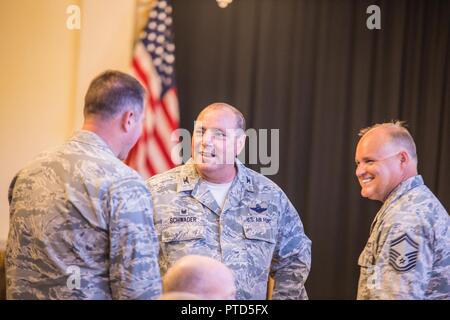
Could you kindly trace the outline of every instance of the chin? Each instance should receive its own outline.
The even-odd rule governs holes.
[[[216,171],[218,168],[216,164],[214,163],[200,163],[196,164],[196,166],[200,171],[205,172],[209,172]]]
[[[368,191],[364,189],[362,189],[361,192],[361,196],[365,198],[367,198],[371,200],[375,200],[373,199],[373,195]]]
[[[384,201],[377,196],[373,194],[369,193],[365,193],[363,194],[362,192],[362,196],[365,198],[366,198],[370,200],[379,201],[383,202]]]

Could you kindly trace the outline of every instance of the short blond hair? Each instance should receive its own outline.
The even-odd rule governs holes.
[[[417,155],[416,146],[413,138],[410,133],[406,127],[407,126],[405,121],[396,120],[392,120],[391,122],[382,123],[378,123],[368,127],[360,129],[359,136],[362,137],[374,129],[379,128],[383,128],[387,129],[387,133],[391,139],[394,144],[399,145],[403,147],[408,151],[409,155],[417,161]]]

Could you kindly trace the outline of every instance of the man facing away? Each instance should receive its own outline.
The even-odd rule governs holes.
[[[7,245],[6,266],[8,299],[146,299],[157,298],[161,292],[161,281],[158,263],[158,244],[153,224],[152,205],[149,192],[140,176],[122,162],[141,133],[143,119],[144,89],[135,78],[117,71],[108,71],[101,74],[92,81],[85,97],[84,115],[85,119],[82,130],[75,133],[65,144],[41,154],[15,176],[9,188],[10,216],[10,229]]]

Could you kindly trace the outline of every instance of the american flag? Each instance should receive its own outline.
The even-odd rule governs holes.
[[[126,163],[137,171],[145,178],[167,170],[182,162],[179,156],[173,148],[177,142],[171,140],[171,133],[179,127],[179,110],[175,79],[175,46],[173,41],[172,24],[172,7],[169,0],[159,0],[150,12],[146,25],[135,47],[132,63],[132,74],[140,81],[147,91],[147,100],[145,122],[143,132],[137,143],[130,152]]]

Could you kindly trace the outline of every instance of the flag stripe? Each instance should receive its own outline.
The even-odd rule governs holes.
[[[177,145],[171,139],[172,132],[179,127],[179,109],[175,79],[175,47],[173,42],[172,23],[171,12],[173,11],[169,0],[158,0],[150,14],[145,28],[135,47],[131,64],[132,72],[145,88],[147,92],[147,105],[143,133],[130,153],[126,163],[142,174],[145,178],[174,167],[176,163],[182,163],[178,153],[174,153],[177,158],[172,159],[172,148]]]
[[[144,87],[149,91],[149,85],[148,80],[139,62],[135,56],[132,61],[133,66],[134,70],[137,74],[138,78],[144,83]]]

